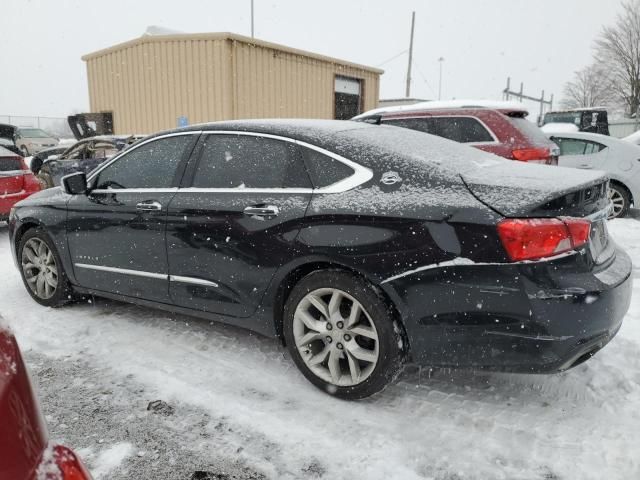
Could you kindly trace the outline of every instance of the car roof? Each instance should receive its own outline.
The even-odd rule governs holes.
[[[511,101],[473,100],[450,100],[446,101],[433,101],[421,102],[410,105],[402,105],[377,108],[358,115],[353,119],[359,119],[374,115],[386,115],[394,113],[401,113],[418,112],[434,110],[485,109],[496,110],[505,114],[511,114],[516,113],[522,116],[528,115],[529,111],[522,103]]]

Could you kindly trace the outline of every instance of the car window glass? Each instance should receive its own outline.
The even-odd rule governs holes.
[[[64,157],[64,159],[75,160],[83,158],[83,154],[87,145],[86,142],[77,145],[70,150]]]
[[[584,155],[586,147],[586,142],[581,140],[569,138],[557,138],[557,136],[554,140],[560,148],[561,155]]]
[[[92,145],[91,158],[106,158],[110,157],[114,155],[119,151],[117,147],[113,144],[109,142],[101,141],[100,142],[96,142]]]
[[[419,131],[426,133],[433,133],[432,123],[431,123],[430,119],[425,117],[426,118],[412,118],[400,119],[382,120],[382,123],[390,125],[395,126],[406,128]]]
[[[436,117],[432,118],[433,126],[433,133],[439,136],[461,143],[490,142],[495,141],[489,132],[477,119],[470,117],[455,117]]]
[[[594,154],[599,152],[605,149],[607,147],[606,146],[597,142],[595,142],[589,141],[591,142],[586,142],[585,153],[586,154]]]
[[[194,176],[193,187],[205,188],[310,188],[311,184],[295,144],[279,140],[256,136],[230,135],[207,135],[204,140],[201,157]]]
[[[303,152],[305,160],[314,188],[319,188],[329,186],[347,178],[354,174],[354,170],[346,164],[315,150],[309,148],[303,147]]]
[[[192,135],[181,135],[158,139],[142,145],[122,156],[99,173],[97,180],[95,184],[97,189],[118,188],[166,188],[171,187],[179,164],[187,146],[192,140]]]

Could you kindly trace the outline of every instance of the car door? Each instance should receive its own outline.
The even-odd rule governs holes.
[[[68,205],[67,238],[76,279],[80,286],[96,290],[156,301],[168,301],[168,270],[165,241],[165,227],[167,208],[176,191],[188,157],[200,132],[181,132],[151,139],[125,152],[96,172],[89,180],[90,192],[86,195],[73,195]]]
[[[179,189],[169,206],[167,225],[167,245],[170,279],[170,294],[173,302],[185,307],[239,317],[247,317],[255,311],[277,269],[295,256],[297,236],[312,194],[311,184],[295,142],[273,136],[247,133],[204,131],[194,159],[185,177],[185,187]]]
[[[605,166],[605,162],[608,154],[608,150],[605,145],[592,141],[567,137],[554,136],[550,138],[560,147],[560,155],[558,161],[558,166],[586,169],[603,169]]]

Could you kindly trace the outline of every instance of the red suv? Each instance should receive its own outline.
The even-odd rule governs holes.
[[[513,160],[552,165],[557,165],[559,151],[556,145],[548,139],[536,125],[525,118],[528,114],[526,109],[512,102],[501,102],[487,103],[483,107],[482,102],[466,104],[459,102],[425,102],[408,106],[377,109],[357,116],[353,120],[377,124],[385,124],[408,128],[443,137],[460,143],[464,143],[484,151]]]
[[[0,146],[0,221],[8,219],[11,207],[16,203],[34,193],[41,190],[40,184],[28,167],[22,157],[11,151],[5,148]]]
[[[66,447],[49,444],[47,430],[35,396],[15,338],[7,328],[3,326],[3,320],[0,316],[0,480],[91,480],[91,476],[74,453]]]

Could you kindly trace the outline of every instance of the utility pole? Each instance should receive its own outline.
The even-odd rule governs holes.
[[[411,78],[411,74],[413,51],[414,30],[415,22],[415,11],[412,12],[411,31],[409,51],[408,65],[406,81],[406,91],[405,95],[408,99],[410,96]]]
[[[251,0],[251,38],[254,38],[254,0]]]
[[[440,57],[438,58],[439,66],[439,77],[438,96],[438,100],[441,100],[442,84],[442,66],[444,61],[444,57]]]

